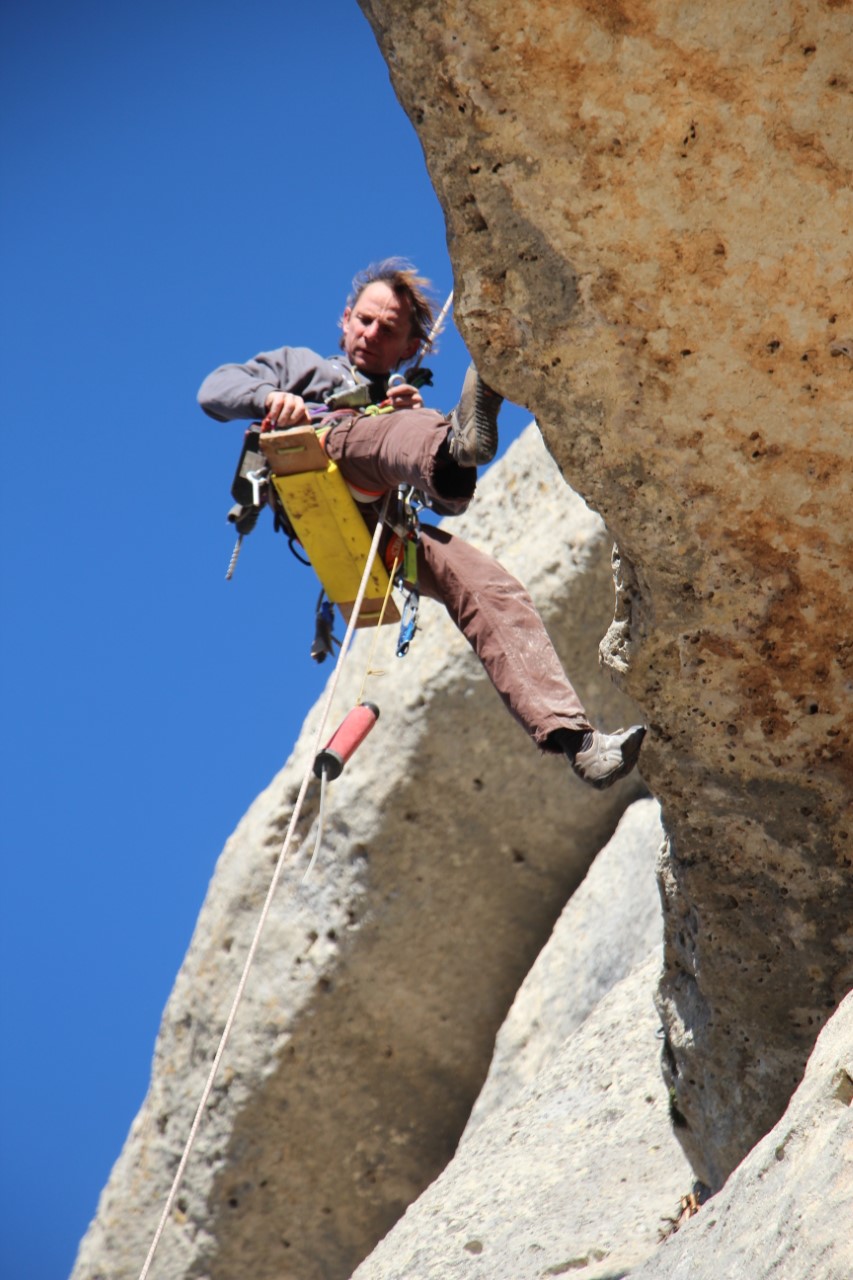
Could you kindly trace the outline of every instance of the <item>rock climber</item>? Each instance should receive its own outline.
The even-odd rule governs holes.
[[[497,423],[502,397],[483,382],[472,365],[466,374],[459,403],[449,416],[425,407],[420,389],[406,382],[388,387],[390,375],[413,357],[429,335],[434,317],[427,282],[406,260],[389,257],[357,274],[341,318],[341,354],[323,357],[304,347],[283,347],[257,355],[244,364],[225,364],[206,377],[197,396],[203,411],[216,420],[260,419],[269,430],[325,421],[317,415],[333,394],[362,387],[371,404],[390,403],[392,411],[372,416],[356,408],[328,414],[325,447],[359,502],[367,505],[402,483],[423,492],[438,515],[464,512],[474,494],[477,467],[492,461],[497,449]],[[634,769],[645,732],[641,724],[608,735],[593,728],[564,670],[526,589],[496,561],[442,528],[422,523],[418,543],[418,587],[421,594],[441,602],[476,653],[506,707],[542,750],[566,755],[577,777],[602,790]]]

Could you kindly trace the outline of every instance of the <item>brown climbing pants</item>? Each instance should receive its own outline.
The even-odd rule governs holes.
[[[422,524],[418,560],[418,584],[422,594],[443,603],[451,618],[470,644],[509,711],[541,748],[560,750],[548,737],[557,729],[591,729],[580,700],[567,677],[527,590],[496,561],[443,529]],[[325,442],[327,454],[338,464],[345,479],[360,490],[377,493],[404,483],[426,492],[444,514],[462,513],[474,494],[476,469],[460,467],[450,459],[445,446],[449,424],[441,414],[425,408],[372,416],[360,415],[333,423]]]

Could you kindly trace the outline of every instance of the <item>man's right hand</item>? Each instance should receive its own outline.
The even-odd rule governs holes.
[[[265,399],[265,411],[264,430],[283,429],[288,427],[310,423],[311,419],[303,398],[296,394],[285,392],[270,392]]]

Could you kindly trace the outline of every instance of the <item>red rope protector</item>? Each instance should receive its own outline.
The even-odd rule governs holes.
[[[313,770],[316,777],[320,778],[325,770],[327,780],[334,780],[340,775],[345,765],[376,723],[379,716],[379,708],[373,703],[365,702],[359,704],[350,711],[327,744],[316,756]]]

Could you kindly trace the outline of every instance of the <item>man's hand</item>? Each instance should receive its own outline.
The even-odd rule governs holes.
[[[395,410],[404,409],[422,408],[424,403],[420,392],[416,387],[403,383],[404,384],[389,386],[387,393],[387,398]]]
[[[283,392],[270,392],[265,399],[265,408],[266,414],[264,426],[265,430],[280,429],[310,423],[311,419],[302,397],[293,393]]]

